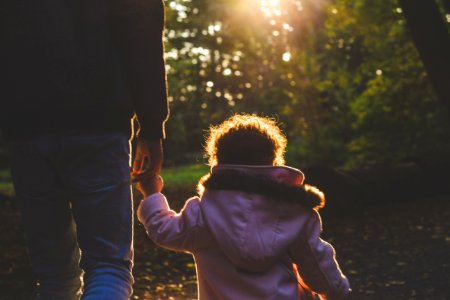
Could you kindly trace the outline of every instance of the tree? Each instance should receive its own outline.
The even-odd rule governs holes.
[[[411,40],[402,15],[402,10],[395,1],[384,1],[374,6],[372,2],[363,0],[355,1],[337,0],[332,7],[332,16],[328,18],[325,31],[329,38],[330,47],[341,48],[340,52],[332,51],[326,58],[331,69],[325,72],[333,79],[345,83],[338,88],[347,92],[334,94],[337,99],[343,96],[348,99],[338,100],[338,104],[348,102],[351,119],[351,137],[347,145],[350,155],[346,162],[348,166],[374,163],[398,161],[410,157],[421,157],[425,158],[431,154],[436,157],[443,157],[448,153],[450,137],[446,115],[432,88],[428,77],[415,47]]]
[[[450,38],[448,30],[443,18],[435,1],[407,0],[398,0],[402,9],[414,42],[416,46],[431,80],[438,95],[450,111]],[[448,6],[448,1],[445,2]]]

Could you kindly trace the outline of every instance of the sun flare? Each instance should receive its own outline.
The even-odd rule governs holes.
[[[267,17],[281,16],[282,12],[281,13],[281,8],[279,4],[280,4],[278,0],[261,0],[260,3],[260,8],[264,15]]]
[[[286,12],[286,6],[292,6],[293,5],[297,11],[302,11],[303,9],[302,3],[301,0],[260,0],[260,9],[264,15],[265,16],[269,18],[277,18],[283,16]]]

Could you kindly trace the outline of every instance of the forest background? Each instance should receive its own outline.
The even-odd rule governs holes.
[[[402,9],[396,0],[381,1],[355,0],[314,1],[306,0],[255,0],[245,1],[229,0],[207,1],[174,0],[167,2],[167,19],[166,46],[171,115],[167,130],[166,153],[167,163],[174,165],[189,162],[202,162],[201,148],[205,131],[211,124],[217,124],[233,113],[243,112],[274,117],[279,121],[289,140],[287,163],[299,166],[320,164],[348,169],[383,163],[395,163],[411,159],[448,160],[450,146],[449,113],[435,92],[413,41]],[[450,16],[442,3],[438,2],[448,33]]]

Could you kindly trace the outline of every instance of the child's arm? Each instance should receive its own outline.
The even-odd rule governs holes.
[[[201,213],[199,197],[195,197],[187,201],[182,211],[178,214],[171,210],[167,201],[164,195],[160,193],[162,186],[162,180],[159,178],[140,183],[137,187],[145,197],[139,206],[137,213],[139,221],[146,227],[149,237],[157,244],[165,248],[173,250],[192,251],[203,246],[208,242],[210,235],[205,226],[204,220]]]
[[[334,300],[335,299],[345,299],[345,296],[351,291],[348,280],[341,271],[335,257],[335,252],[332,246],[328,243],[320,239],[321,227],[321,222],[319,214],[313,210],[311,217],[306,226],[299,239],[290,249],[290,254],[294,262],[298,267],[299,273],[303,281],[315,292],[326,296],[326,299]]]

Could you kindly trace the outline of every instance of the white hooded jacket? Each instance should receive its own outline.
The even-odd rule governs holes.
[[[334,248],[320,238],[321,222],[318,212],[314,209],[319,203],[308,203],[309,199],[302,184],[304,179],[303,174],[297,169],[281,166],[260,166],[220,165],[213,168],[209,180],[205,184],[205,191],[202,196],[189,199],[179,214],[171,210],[164,196],[159,193],[151,195],[143,200],[138,210],[138,218],[145,226],[151,239],[164,248],[193,253],[196,262],[199,291],[199,299],[203,300],[300,299],[306,299],[305,286],[329,299],[343,299],[349,291],[349,282],[340,270],[335,258]]]

